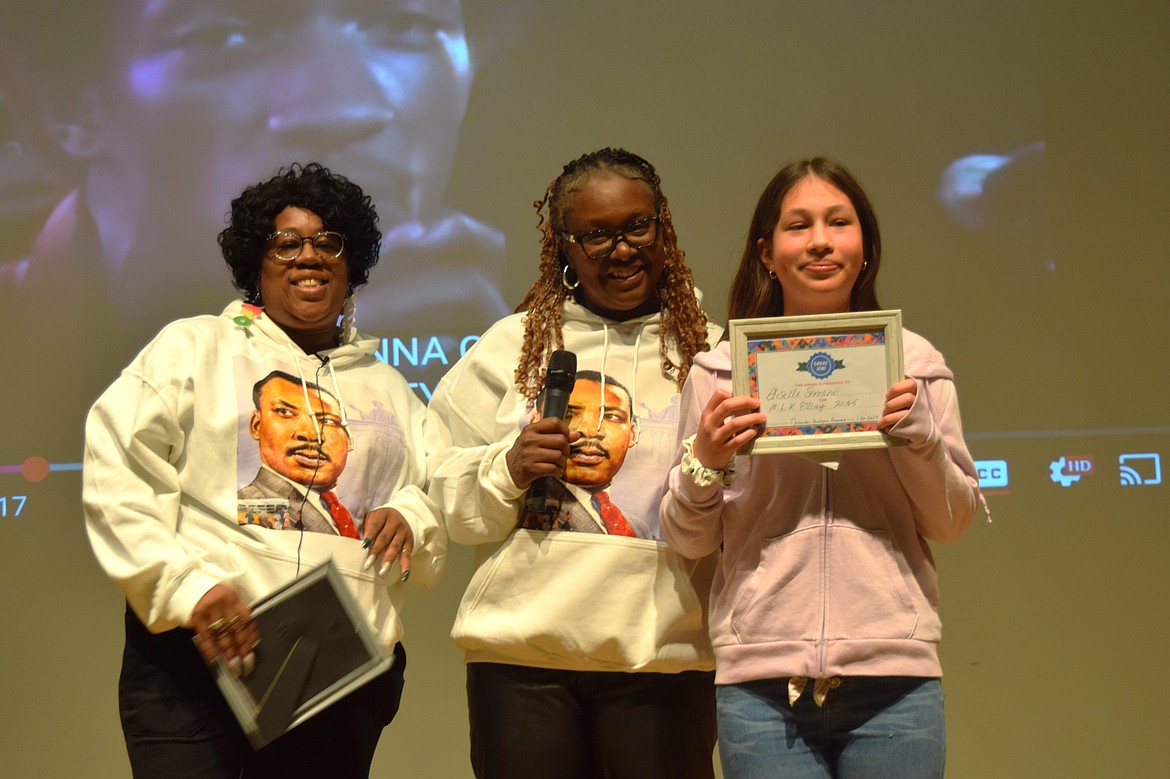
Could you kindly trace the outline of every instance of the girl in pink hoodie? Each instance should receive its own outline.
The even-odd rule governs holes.
[[[661,522],[665,539],[688,558],[723,550],[711,591],[710,628],[717,664],[718,738],[726,777],[942,777],[945,757],[945,726],[937,649],[940,636],[937,576],[928,543],[956,539],[970,522],[979,502],[975,467],[963,441],[953,378],[941,355],[922,336],[903,330],[905,377],[890,388],[877,426],[907,445],[842,452],[835,470],[791,453],[735,458],[767,420],[755,398],[732,396],[729,342],[697,357],[683,392],[680,425],[683,445],[662,503]],[[842,165],[822,157],[785,164],[760,196],[728,303],[730,319],[879,310],[874,285],[880,263],[880,237],[874,211],[861,187]]]

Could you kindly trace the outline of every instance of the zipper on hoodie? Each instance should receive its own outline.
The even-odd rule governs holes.
[[[817,670],[816,677],[821,679],[825,674],[825,666],[827,623],[829,600],[829,570],[830,566],[829,531],[830,504],[829,481],[828,468],[820,467],[821,483],[821,519],[822,525],[821,548],[821,603],[822,617],[817,647]]]

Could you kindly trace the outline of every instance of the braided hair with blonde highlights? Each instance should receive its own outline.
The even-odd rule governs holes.
[[[548,185],[542,198],[533,203],[538,216],[537,230],[542,234],[538,277],[515,310],[524,313],[524,340],[515,376],[516,390],[534,404],[543,384],[547,359],[555,349],[563,349],[562,310],[569,293],[562,281],[562,274],[568,265],[560,239],[569,196],[585,187],[594,173],[601,171],[644,182],[650,187],[660,223],[665,257],[663,274],[657,291],[661,322],[660,354],[663,372],[672,375],[681,389],[696,354],[707,349],[707,318],[698,301],[691,270],[686,264],[684,252],[679,247],[668,202],[661,190],[659,175],[648,161],[626,150],[607,147],[584,155],[564,166],[561,174]],[[669,356],[672,345],[680,357],[677,365]]]

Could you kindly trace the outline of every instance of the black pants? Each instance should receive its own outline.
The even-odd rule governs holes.
[[[603,779],[655,779],[710,779],[713,775],[712,754],[716,737],[713,672],[685,672],[676,674],[561,671],[491,663],[471,663],[466,667],[473,767],[478,779]]]
[[[128,607],[126,614],[126,641],[119,687],[121,720],[134,776],[138,779],[212,779],[244,777],[341,777],[357,779],[367,777],[380,734],[397,712],[401,698],[406,655],[400,644],[395,647],[395,662],[388,671],[258,751],[253,750],[193,644],[191,631],[181,629],[151,635]]]

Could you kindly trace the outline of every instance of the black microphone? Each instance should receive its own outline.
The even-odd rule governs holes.
[[[576,355],[572,352],[564,350],[556,350],[550,355],[543,392],[542,417],[563,419],[567,410],[569,400],[576,378]],[[547,495],[554,481],[553,477],[541,477],[533,482],[529,489],[528,507],[530,512],[540,513],[544,511]]]
[[[576,379],[576,357],[574,353],[564,350],[556,350],[550,355],[543,392],[542,417],[547,418],[553,417],[563,419],[567,410],[568,402]]]

